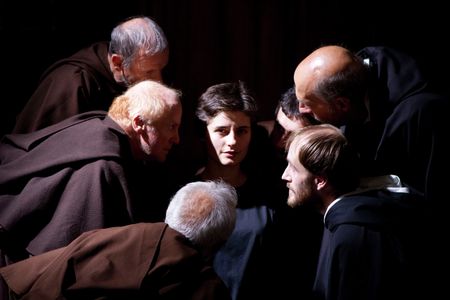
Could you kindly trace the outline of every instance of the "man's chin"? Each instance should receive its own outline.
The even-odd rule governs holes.
[[[289,197],[287,201],[288,206],[292,208],[294,208],[300,205],[300,203],[301,202],[297,201],[297,199]]]
[[[152,156],[147,156],[145,162],[150,164],[154,163],[161,164],[159,163],[164,163],[166,161],[167,155],[158,155],[160,156],[150,155]]]

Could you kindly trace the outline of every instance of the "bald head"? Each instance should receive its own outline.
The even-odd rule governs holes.
[[[341,126],[349,122],[358,121],[365,118],[365,114],[364,100],[367,89],[368,72],[361,60],[353,53],[349,50],[340,46],[324,46],[314,51],[298,64],[294,74],[295,90],[297,99],[299,99],[299,111],[305,115],[310,115],[319,122],[332,124],[336,126]]]
[[[306,57],[297,67],[294,74],[294,81],[302,83],[306,87],[310,88],[313,83],[320,81],[326,77],[332,76],[346,69],[350,66],[355,63],[355,57],[348,49],[338,46],[325,46],[316,50]]]

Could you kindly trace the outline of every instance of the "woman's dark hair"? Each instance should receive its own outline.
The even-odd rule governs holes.
[[[226,111],[239,111],[244,113],[250,117],[253,122],[257,109],[257,104],[249,89],[248,89],[243,81],[237,81],[239,82],[223,83],[214,85],[208,88],[199,98],[196,113],[198,119],[206,123],[206,122],[220,113]]]

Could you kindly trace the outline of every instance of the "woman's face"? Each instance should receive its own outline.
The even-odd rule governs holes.
[[[244,113],[239,111],[228,111],[220,113],[213,118],[211,118],[207,124],[207,143],[208,159],[214,159],[224,166],[239,165],[247,154],[251,138],[251,124],[250,117]]]

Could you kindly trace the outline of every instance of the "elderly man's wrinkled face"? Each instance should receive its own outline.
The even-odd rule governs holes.
[[[146,124],[146,135],[142,138],[141,145],[142,149],[149,159],[161,162],[165,161],[169,152],[174,144],[178,144],[180,139],[178,130],[181,122],[182,110],[181,102],[177,102],[165,111],[159,119],[151,122],[151,124]]]
[[[162,71],[168,62],[169,56],[169,50],[167,49],[161,52],[151,55],[138,55],[131,63],[128,67],[120,67],[120,73],[116,75],[116,80],[122,83],[126,86],[130,86],[134,84],[143,80],[152,80],[160,82],[164,81],[163,80],[162,75]]]

